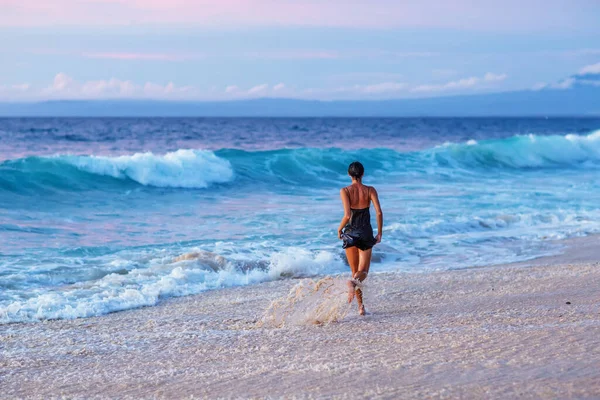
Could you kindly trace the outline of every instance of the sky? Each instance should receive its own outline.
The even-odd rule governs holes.
[[[571,90],[574,76],[600,75],[600,0],[452,0],[393,1],[389,0],[195,0],[0,0],[0,101],[34,101],[64,99],[230,100],[272,97],[329,100],[349,99],[360,100],[429,97],[523,90]]]

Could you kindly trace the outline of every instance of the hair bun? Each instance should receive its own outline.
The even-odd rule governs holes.
[[[348,174],[352,177],[359,179],[364,175],[364,167],[360,162],[356,161],[354,161],[349,165],[348,170]]]

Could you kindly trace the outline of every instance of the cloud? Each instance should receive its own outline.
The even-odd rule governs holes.
[[[224,98],[234,99],[253,98],[270,96],[271,97],[294,97],[297,93],[283,83],[279,83],[271,87],[269,84],[261,84],[253,86],[248,89],[244,89],[236,85],[230,85],[225,87],[224,93],[226,97]]]
[[[452,81],[444,84],[426,84],[417,86],[411,89],[412,92],[437,92],[455,89],[472,87],[480,81],[479,78],[471,77],[472,78],[467,78],[456,81]]]
[[[167,80],[167,83],[149,82],[142,83],[115,78],[84,81],[80,82],[64,72],[57,73],[50,84],[40,88],[27,83],[0,85],[0,99],[38,100],[55,99],[152,99],[175,100],[214,100],[247,99],[264,97],[309,99],[315,100],[358,99],[389,99],[444,95],[448,92],[455,94],[467,93],[483,89],[497,88],[499,83],[505,81],[509,76],[504,73],[488,72],[480,76],[473,76],[441,83],[411,83],[394,80],[375,80],[379,75],[383,78],[388,76],[393,77],[400,74],[357,73],[355,82],[371,77],[371,82],[341,85],[330,82],[331,86],[302,88],[287,85],[282,82],[273,85],[266,83],[244,86],[234,84],[220,87],[214,86],[202,89],[194,86],[180,86]],[[600,74],[595,73],[599,65],[594,63],[579,70],[586,75],[574,75],[555,83],[538,82],[530,90],[566,90],[578,85],[589,85],[600,86]]]
[[[488,73],[485,74],[483,80],[487,82],[497,82],[505,80],[507,78],[507,74],[496,74],[488,72]]]
[[[299,93],[294,93],[294,97],[298,98],[335,100],[336,99],[355,99],[359,98],[368,99],[384,99],[397,98],[399,94],[407,91],[409,85],[402,82],[391,82],[386,82],[370,84],[357,84],[349,86],[343,86],[332,88],[309,88],[301,90]]]
[[[74,96],[81,96],[80,86],[75,80],[65,73],[61,72],[56,74],[51,85],[45,88],[41,92],[42,96],[53,98],[55,97],[70,98]]]
[[[23,84],[19,84],[11,85],[11,89],[18,91],[22,91],[23,92],[27,91],[31,88],[31,84],[27,83],[21,83]]]
[[[336,51],[322,50],[305,50],[300,49],[296,50],[289,50],[267,51],[258,51],[244,52],[240,55],[244,57],[264,59],[280,59],[284,60],[305,59],[337,59],[348,56],[348,54],[344,54]]]
[[[572,84],[584,85],[593,86],[600,86],[600,63],[588,65],[580,69],[578,73],[570,78],[573,81]]]
[[[52,90],[61,91],[67,89],[73,85],[74,83],[73,79],[66,74],[61,72],[56,75],[54,79],[53,85],[51,87]]]
[[[161,98],[182,99],[191,98],[197,91],[191,86],[176,86],[172,81],[165,85],[149,82],[142,85],[138,85],[129,80],[122,80],[114,78],[106,80],[93,80],[80,83],[65,73],[61,72],[55,76],[52,84],[41,91],[41,96],[46,98],[69,99],[101,99],[124,98]]]
[[[574,84],[583,85],[600,86],[600,81],[587,80],[571,77],[562,80],[556,83],[549,84],[542,82],[536,84],[530,89],[536,91],[545,89],[566,90],[573,88]]]
[[[557,83],[553,84],[552,84],[548,87],[555,89],[570,89],[575,84],[576,80],[576,79],[571,77],[562,80]]]
[[[539,82],[535,84],[531,87],[531,90],[536,91],[538,91],[546,88],[549,86],[548,83],[543,82]]]
[[[194,95],[194,88],[191,86],[187,86],[179,87],[175,86],[173,82],[170,82],[164,86],[156,83],[148,82],[143,86],[143,91],[144,97],[161,99],[164,98],[186,98],[186,95]]]
[[[108,59],[130,61],[183,61],[203,58],[205,56],[201,54],[190,54],[148,53],[124,52],[85,52],[80,55],[85,58],[96,59]]]
[[[104,99],[152,99],[175,100],[221,100],[263,97],[267,96],[280,97],[293,97],[297,93],[282,82],[272,86],[266,83],[253,86],[248,89],[243,89],[236,85],[228,85],[224,90],[214,87],[201,90],[193,86],[180,86],[171,81],[165,84],[154,82],[136,83],[130,80],[123,80],[116,78],[93,80],[81,82],[63,72],[59,72],[54,77],[51,83],[45,87],[37,88],[27,83],[8,85],[0,85],[0,100],[13,99],[13,98],[35,100],[67,99],[71,100]]]
[[[411,91],[416,93],[423,92],[438,92],[458,90],[465,89],[469,89],[477,87],[481,87],[487,83],[494,83],[503,81],[507,78],[507,74],[497,74],[489,72],[482,77],[471,77],[440,84],[431,84],[419,85],[412,88]]]
[[[133,96],[136,90],[135,85],[130,81],[123,81],[113,78],[108,80],[88,81],[81,85],[80,92],[83,96],[95,97],[104,96],[111,96],[126,97]]]
[[[269,87],[269,85],[267,84],[262,84],[253,87],[246,92],[250,95],[265,94]]]
[[[411,85],[407,83],[392,80],[380,82],[340,86],[329,88],[301,88],[289,87],[282,82],[272,85],[264,83],[244,88],[237,85],[229,85],[222,89],[214,87],[201,90],[193,86],[179,86],[172,82],[164,84],[154,82],[136,83],[130,80],[123,80],[116,78],[93,80],[81,82],[63,72],[56,74],[50,85],[38,90],[28,84],[6,86],[2,87],[2,97],[6,98],[10,88],[13,98],[18,90],[25,93],[27,98],[36,100],[45,99],[153,99],[176,100],[221,100],[266,97],[316,99],[326,100],[335,99],[387,99],[398,98],[416,92],[432,92],[450,90],[464,90],[498,82],[507,78],[506,74],[487,73],[482,77],[473,77],[436,85]]]
[[[569,77],[554,83],[549,83],[541,82],[534,85],[531,89],[535,91],[545,89],[550,89],[565,90],[570,89],[577,85],[600,86],[600,62],[582,67],[577,73]]]
[[[581,75],[600,74],[600,62],[595,64],[585,66],[579,70],[579,75]]]
[[[26,99],[32,87],[30,83],[22,83],[20,84],[4,85],[0,85],[0,99],[11,100],[21,100]]]
[[[408,86],[404,83],[390,82],[385,82],[383,83],[375,84],[360,86],[357,88],[361,91],[368,94],[377,94],[382,93],[397,92],[403,90]]]

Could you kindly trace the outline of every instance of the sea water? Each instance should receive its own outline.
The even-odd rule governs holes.
[[[349,183],[347,164],[358,159],[366,166],[364,182],[377,188],[384,213],[383,242],[375,247],[372,270],[409,273],[497,264],[524,260],[562,251],[554,240],[600,232],[600,118],[345,119],[19,119],[0,119],[0,323],[90,316],[155,304],[165,297],[195,294],[207,290],[272,280],[322,276],[347,272],[336,231],[343,213],[338,190]]]

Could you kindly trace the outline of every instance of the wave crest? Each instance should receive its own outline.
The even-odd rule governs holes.
[[[184,150],[158,155],[148,152],[113,157],[88,155],[77,156],[73,155],[59,155],[47,157],[30,157],[0,162],[0,189],[21,193],[36,193],[40,191],[81,191],[99,188],[104,189],[113,185],[119,186],[128,181],[146,186],[159,187],[199,189],[206,188],[213,184],[230,182],[234,177],[234,171],[229,161],[217,156],[213,152],[204,150]]]
[[[81,170],[93,174],[109,176],[120,179],[130,179],[146,186],[189,188],[205,188],[214,183],[224,183],[229,181],[233,178],[234,174],[229,161],[218,157],[212,151],[196,150],[179,150],[161,155],[155,155],[151,152],[139,153],[129,156],[108,157],[100,156],[62,156],[58,158]]]
[[[112,185],[121,185],[128,181],[146,186],[176,188],[203,189],[215,184],[231,182],[234,178],[242,182],[262,182],[284,191],[288,190],[299,191],[310,180],[312,188],[338,186],[346,181],[346,168],[351,161],[361,160],[374,183],[385,181],[390,176],[406,174],[411,176],[428,175],[432,172],[450,175],[490,170],[564,169],[600,167],[600,130],[587,135],[542,136],[522,135],[496,140],[470,140],[463,143],[447,143],[431,149],[407,153],[385,148],[354,150],[307,148],[254,151],[224,149],[216,151],[182,149],[159,156],[149,152],[114,157],[89,155],[80,156],[62,155],[47,157],[31,157],[0,163],[0,190],[25,193],[52,190],[75,190],[106,189]]]
[[[566,168],[600,164],[600,130],[585,136],[572,134],[563,136],[555,135],[550,136],[520,135],[498,140],[477,141],[469,141],[464,144],[458,144],[448,143],[430,150],[430,154],[438,165],[460,168],[499,168],[520,169],[543,168]]]

